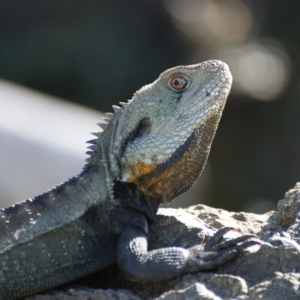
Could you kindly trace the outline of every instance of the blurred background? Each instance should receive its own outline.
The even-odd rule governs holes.
[[[234,82],[212,149],[206,169],[198,184],[189,192],[174,202],[175,206],[187,206],[197,203],[202,203],[231,210],[261,212],[276,208],[276,203],[300,178],[300,1],[236,0],[177,0],[81,1],[75,0],[53,1],[46,0],[1,1],[0,22],[0,129],[0,207],[31,197],[80,172],[85,158],[85,141],[92,138],[88,133],[98,130],[95,124],[102,116],[101,111],[111,111],[111,105],[131,98],[134,91],[156,79],[163,70],[178,65],[192,64],[210,59],[219,59],[228,63],[233,74]]]

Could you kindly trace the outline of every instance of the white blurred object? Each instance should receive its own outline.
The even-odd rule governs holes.
[[[66,102],[62,100],[4,81],[0,79],[0,207],[4,207],[41,193],[55,186],[80,172],[84,164],[87,140],[93,139],[89,132],[101,131],[96,124],[104,116],[99,112]]]
[[[230,66],[235,82],[233,86],[233,92],[237,92],[245,94],[254,99],[262,101],[274,101],[285,89],[289,82],[291,71],[291,66],[287,52],[281,44],[274,40],[266,39],[261,41],[258,43],[250,43],[241,45],[223,52],[222,56],[223,56]]]
[[[203,40],[207,46],[208,45],[213,47],[220,48],[225,45],[233,45],[247,40],[249,36],[252,33],[254,25],[254,19],[253,14],[247,5],[241,1],[237,0],[221,1],[214,1],[208,0],[204,1],[186,0],[164,0],[163,3],[170,16],[175,26],[189,38],[194,42],[199,44],[203,49]]]

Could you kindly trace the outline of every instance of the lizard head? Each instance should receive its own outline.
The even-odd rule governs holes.
[[[113,135],[114,140],[110,150],[110,163],[113,175],[118,181],[135,185],[139,193],[146,197],[158,199],[162,202],[168,202],[191,187],[200,175],[208,156],[211,144],[221,116],[232,82],[232,77],[228,67],[225,63],[218,61],[208,61],[203,63],[187,66],[180,66],[165,71],[153,83],[143,87],[135,93],[133,97],[120,111],[116,112],[114,118],[115,129]]]

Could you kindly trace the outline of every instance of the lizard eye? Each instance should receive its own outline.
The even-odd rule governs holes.
[[[185,77],[181,76],[174,76],[169,79],[168,84],[170,88],[176,91],[181,91],[185,89],[187,85],[188,81]]]

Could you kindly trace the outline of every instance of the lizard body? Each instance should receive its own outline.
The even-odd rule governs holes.
[[[78,176],[45,193],[21,203],[2,210],[0,216],[0,299],[15,299],[46,290],[71,281],[116,263],[129,279],[142,282],[151,282],[170,279],[191,272],[206,270],[214,268],[238,255],[241,251],[254,243],[249,235],[225,242],[220,240],[229,229],[222,229],[205,245],[188,248],[170,247],[151,251],[147,251],[148,231],[148,223],[154,221],[160,203],[167,203],[190,188],[200,175],[205,163],[231,86],[232,78],[227,65],[219,61],[209,61],[200,64],[176,67],[163,72],[156,81],[142,88],[126,103],[121,103],[122,107],[113,106],[115,114],[108,114],[107,122],[98,124],[104,129],[102,133],[96,133],[97,138],[90,141],[89,161]]]

